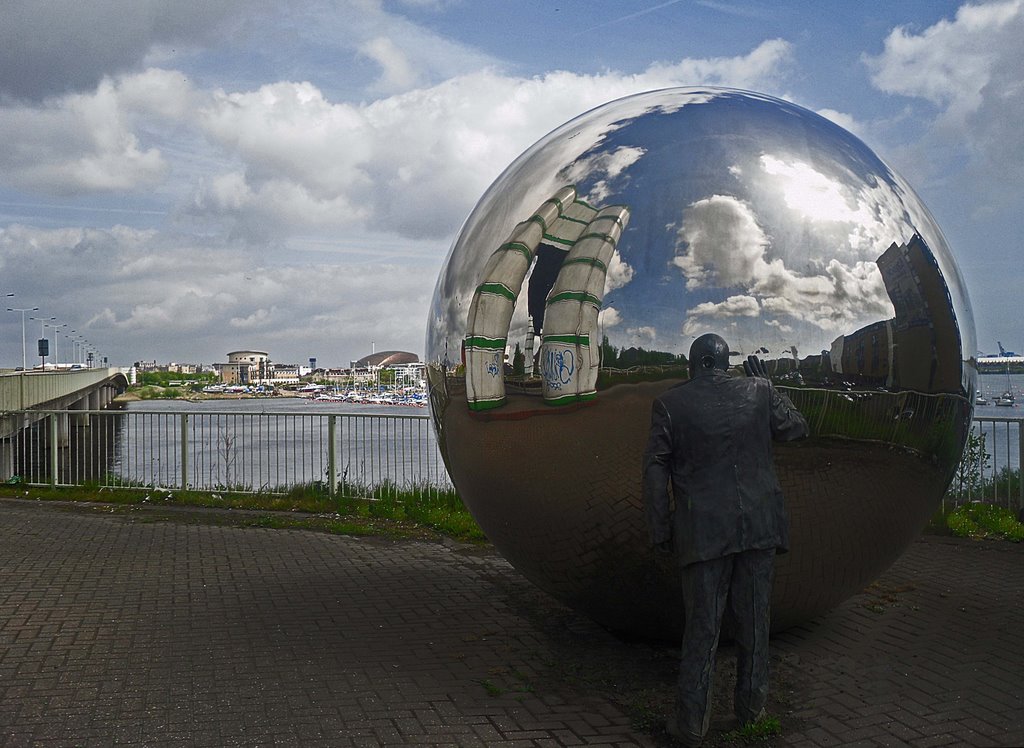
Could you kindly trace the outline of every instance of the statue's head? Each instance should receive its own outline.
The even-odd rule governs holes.
[[[729,346],[721,336],[709,332],[696,338],[691,346],[689,354],[689,370],[691,378],[709,374],[716,370],[724,372],[729,369]]]

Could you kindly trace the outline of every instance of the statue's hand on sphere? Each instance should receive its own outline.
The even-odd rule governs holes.
[[[746,376],[751,377],[755,377],[769,379],[768,371],[764,360],[752,355],[751,355],[743,362],[743,366]]]

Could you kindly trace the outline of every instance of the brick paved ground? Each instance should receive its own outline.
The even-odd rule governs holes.
[[[804,719],[804,728],[788,732],[786,742],[797,745],[911,745],[915,746],[968,745],[1024,746],[1024,545],[926,536],[917,542],[881,579],[815,625],[795,627],[773,639],[774,651],[785,663],[785,670],[794,683],[794,718]]]
[[[438,543],[371,539],[158,519],[148,512],[65,511],[53,506],[0,500],[0,745],[444,745],[471,746],[667,745],[659,724],[670,698],[676,662],[672,648],[619,640],[567,610],[531,586],[494,553]],[[875,585],[823,619],[787,632],[774,640],[774,708],[786,732],[777,745],[1024,745],[1024,547],[925,537]],[[729,662],[722,658],[718,688],[720,708],[727,711]],[[721,743],[729,722],[720,721],[709,742]]]

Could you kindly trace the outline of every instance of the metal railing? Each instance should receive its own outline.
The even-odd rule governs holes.
[[[400,488],[452,489],[450,479],[442,462],[428,415],[383,415],[324,413],[273,413],[104,410],[0,411],[0,420],[15,425],[13,437],[0,440],[0,480],[14,479],[27,484],[60,486],[90,484],[213,491],[224,490],[283,493],[297,486],[318,484],[332,494],[339,490],[366,495],[385,483]],[[1016,508],[1024,507],[1024,486],[1020,469],[1024,462],[1024,417],[975,417],[964,458],[945,497],[953,506],[970,501],[983,501]]]
[[[1024,508],[1024,483],[1021,479],[1021,467],[1024,463],[1024,417],[1010,417],[976,416],[972,422],[970,434],[963,458],[946,497],[947,501],[955,506],[966,502],[977,501],[996,504],[1018,510]]]
[[[400,488],[450,490],[451,485],[436,444],[429,416],[320,413],[268,413],[101,410],[32,411],[6,412],[4,418],[21,418],[24,425],[4,446],[0,469],[9,473],[0,477],[34,485],[66,486],[88,484],[211,491],[222,490],[283,493],[295,487],[317,484],[333,495],[339,489],[350,495],[367,495],[384,484]]]

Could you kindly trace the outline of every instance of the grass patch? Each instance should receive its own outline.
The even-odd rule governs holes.
[[[484,689],[488,696],[495,697],[501,696],[505,692],[503,688],[499,686],[489,679],[482,679],[478,681]]]
[[[778,717],[771,715],[766,715],[760,718],[727,733],[722,737],[726,740],[743,744],[750,744],[767,741],[770,737],[782,735],[781,721]]]
[[[335,502],[338,512],[344,515],[412,522],[457,539],[473,542],[482,542],[487,539],[454,490],[440,490],[430,487],[419,487],[403,488],[391,483],[386,482],[373,487],[369,487],[347,483],[340,484]]]
[[[482,543],[486,538],[455,492],[424,488],[404,489],[388,484],[369,489],[361,486],[340,485],[338,495],[331,497],[323,483],[315,483],[294,488],[285,493],[214,491],[183,491],[146,487],[83,486],[54,488],[19,485],[0,486],[0,497],[48,501],[95,502],[122,507],[140,506],[238,510],[248,515],[233,518],[231,524],[289,529],[315,529],[338,534],[379,535],[390,537],[425,537],[424,529],[465,542]],[[295,517],[293,513],[315,516]]]
[[[962,505],[950,513],[946,519],[946,524],[953,534],[961,537],[998,539],[1016,542],[1024,541],[1024,523],[1020,522],[1011,510],[991,504],[979,503],[975,502]]]

